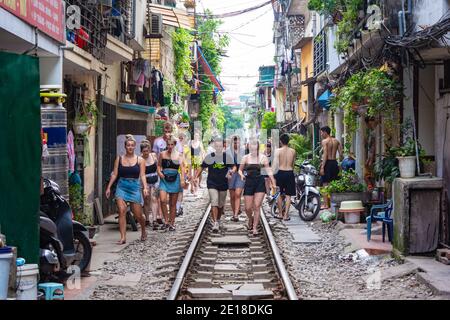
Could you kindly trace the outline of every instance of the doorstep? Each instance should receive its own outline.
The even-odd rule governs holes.
[[[346,240],[350,242],[351,246],[351,251],[354,251],[362,249],[366,250],[369,255],[377,255],[388,254],[392,253],[393,246],[388,240],[386,235],[385,242],[382,242],[382,235],[372,234],[371,239],[368,243],[367,236],[363,229],[351,228],[348,229],[344,229],[340,231],[340,234],[346,238]]]

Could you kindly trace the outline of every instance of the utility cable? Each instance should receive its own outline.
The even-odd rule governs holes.
[[[229,31],[230,32],[232,32],[238,30],[247,25],[259,19],[264,16],[271,11],[272,11],[272,8],[268,9],[270,10],[267,10],[263,13],[243,24]]]
[[[233,39],[234,39],[243,44],[254,48],[263,48],[268,46],[272,44],[274,43],[272,41],[266,44],[262,45],[255,45],[247,43],[231,35],[229,36]]]
[[[211,19],[218,19],[232,17],[247,13],[258,9],[266,6],[275,2],[279,0],[272,1],[274,0],[270,0],[261,4],[248,8],[245,9],[232,12],[225,13],[219,14],[198,14],[195,16]]]

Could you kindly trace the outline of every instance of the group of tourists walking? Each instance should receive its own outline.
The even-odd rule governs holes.
[[[241,197],[244,196],[244,207],[247,218],[247,228],[253,235],[257,235],[261,208],[264,196],[277,188],[286,195],[295,195],[295,177],[293,171],[295,156],[295,151],[288,147],[289,135],[281,135],[281,146],[272,155],[272,144],[269,140],[262,153],[259,141],[256,137],[250,138],[245,148],[242,147],[238,136],[233,137],[230,141],[225,141],[220,137],[216,137],[210,145],[211,151],[205,158],[201,167],[197,171],[197,177],[201,176],[203,170],[208,169],[207,185],[212,209],[211,218],[213,222],[213,232],[218,232],[220,228],[220,223],[224,210],[227,195],[229,191],[232,214],[231,220],[238,223],[241,212]],[[288,209],[280,211],[279,219],[289,220]]]
[[[117,244],[126,244],[126,215],[129,204],[135,218],[141,226],[141,240],[145,241],[147,237],[146,227],[150,226],[155,230],[164,230],[175,231],[175,217],[183,214],[183,193],[191,184],[191,192],[196,195],[201,177],[193,179],[194,174],[200,163],[204,153],[199,133],[194,134],[194,139],[190,142],[190,146],[186,144],[184,135],[180,134],[177,140],[173,133],[173,125],[168,121],[164,126],[164,135],[153,140],[153,145],[147,140],[140,142],[140,155],[136,154],[137,143],[132,135],[125,136],[125,154],[116,158],[110,181],[106,189],[106,197],[110,199],[112,186],[117,182],[115,196],[119,214],[119,221],[120,239]]]
[[[120,244],[126,243],[126,214],[129,206],[141,228],[141,240],[145,241],[147,237],[146,227],[150,226],[155,230],[164,230],[175,231],[175,218],[183,213],[183,192],[189,188],[192,194],[196,195],[200,185],[203,170],[207,170],[208,174],[206,182],[212,208],[211,218],[213,222],[213,231],[218,233],[228,191],[230,194],[230,201],[232,212],[231,220],[238,223],[241,212],[241,199],[244,195],[244,206],[248,221],[247,228],[255,236],[258,232],[259,217],[264,196],[279,187],[286,196],[295,195],[295,181],[293,170],[295,151],[288,147],[289,135],[284,135],[280,138],[281,146],[272,155],[272,146],[270,140],[262,153],[258,138],[250,138],[245,148],[241,144],[239,135],[232,137],[227,148],[227,142],[220,136],[213,138],[205,155],[200,132],[195,131],[192,140],[188,141],[184,132],[175,137],[171,123],[167,122],[164,126],[164,135],[153,140],[153,146],[147,139],[140,143],[140,155],[136,154],[136,141],[132,135],[127,135],[125,141],[125,154],[117,157],[106,192],[107,199],[111,197],[111,189],[117,180],[115,199],[119,213]],[[280,219],[288,220],[288,209],[280,212]]]

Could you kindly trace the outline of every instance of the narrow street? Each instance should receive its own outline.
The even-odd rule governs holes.
[[[285,223],[273,218],[270,213],[270,209],[265,202],[264,210],[292,282],[300,299],[309,300],[440,300],[449,300],[450,296],[436,294],[428,285],[417,277],[417,268],[405,262],[401,262],[386,254],[359,256],[352,243],[340,233],[339,224],[333,223],[324,224],[319,219],[309,223],[301,222],[295,209],[290,210],[291,222]],[[82,290],[66,290],[68,299],[85,300],[165,300],[173,284],[174,278],[177,273],[204,211],[209,203],[206,189],[202,187],[197,198],[187,192],[185,198],[185,214],[176,219],[177,232],[149,230],[149,238],[144,242],[134,241],[121,250],[117,258],[102,260],[103,256],[97,257],[94,249],[93,263],[103,262],[98,269],[90,271],[90,278],[82,278],[82,287],[84,282],[90,283]],[[314,233],[317,237],[296,238],[288,228],[297,225],[303,225],[310,232]],[[117,226],[107,231],[117,234]],[[229,203],[226,208],[230,210]]]

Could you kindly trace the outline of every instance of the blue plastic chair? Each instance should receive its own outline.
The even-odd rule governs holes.
[[[372,222],[379,221],[383,223],[382,230],[382,239],[384,243],[385,237],[386,227],[387,225],[388,237],[389,241],[392,242],[393,236],[393,218],[392,220],[391,215],[393,208],[393,201],[389,200],[386,204],[380,205],[375,205],[371,207],[370,216],[366,217],[367,227],[367,241],[370,241],[371,237],[371,228]]]
[[[45,293],[45,300],[64,300],[64,285],[59,283],[52,283],[48,282],[50,283],[42,283],[38,285],[38,290]]]

